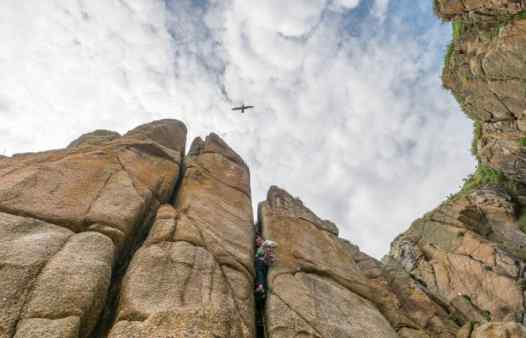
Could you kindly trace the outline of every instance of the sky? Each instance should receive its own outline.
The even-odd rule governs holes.
[[[473,126],[449,93],[441,87],[440,76],[444,54],[451,37],[450,27],[432,16],[432,0],[38,0],[6,0],[0,3],[0,155],[62,148],[83,133],[98,129],[109,129],[123,133],[137,125],[161,118],[176,118],[185,122],[189,130],[189,140],[215,132],[224,138],[245,160],[251,169],[252,195],[254,205],[263,200],[270,185],[278,185],[298,197],[319,216],[334,221],[339,227],[341,236],[360,246],[362,250],[378,258],[388,252],[390,242],[416,219],[458,190],[463,178],[473,171],[476,162],[469,152]],[[254,105],[254,109],[243,115],[231,111],[232,106],[242,103]]]

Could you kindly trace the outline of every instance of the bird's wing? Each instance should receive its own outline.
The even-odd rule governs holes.
[[[254,108],[254,106],[245,106],[245,109],[252,108]]]
[[[232,108],[232,110],[241,110],[244,108],[240,107],[234,107],[236,108]]]

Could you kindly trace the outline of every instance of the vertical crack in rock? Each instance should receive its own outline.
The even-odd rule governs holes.
[[[267,338],[266,324],[265,315],[266,301],[268,297],[268,279],[266,275],[264,277],[265,279],[263,283],[264,294],[259,293],[256,290],[258,282],[258,268],[262,268],[257,266],[256,257],[254,257],[255,281],[253,291],[254,289],[255,309],[254,307],[255,318],[256,334],[255,338]],[[260,220],[257,214],[257,218],[256,229],[257,234],[256,236],[262,239],[262,229]],[[258,248],[258,244],[255,240],[254,245],[256,251]],[[268,273],[268,271],[261,271],[260,269],[259,273]],[[263,245],[260,242],[259,245]]]
[[[118,296],[122,284],[122,280],[133,256],[138,249],[142,246],[153,224],[154,219],[158,206],[158,204],[153,207],[150,204],[147,209],[149,214],[144,219],[140,221],[141,225],[137,229],[137,231],[133,237],[133,241],[125,251],[121,255],[117,261],[112,271],[110,287],[106,299],[105,307],[90,338],[106,337],[115,319],[118,300]]]
[[[199,138],[194,141],[184,161],[182,178],[177,184],[173,205],[163,204],[157,213],[154,224],[145,242],[135,254],[128,268],[121,287],[115,322],[109,333],[110,338],[137,336],[215,337],[228,338],[250,338],[255,337],[253,284],[254,278],[253,255],[254,228],[250,197],[249,172],[247,167],[238,155],[231,150],[217,135],[211,134],[204,141]]]

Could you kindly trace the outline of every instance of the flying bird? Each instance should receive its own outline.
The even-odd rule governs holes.
[[[237,107],[232,108],[233,112],[234,111],[240,110],[242,114],[243,112],[244,114],[245,110],[250,109],[255,107],[253,106],[247,106],[243,104],[241,105],[243,106]]]

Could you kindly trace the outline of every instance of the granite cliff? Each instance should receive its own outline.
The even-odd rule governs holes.
[[[339,238],[337,225],[321,219],[290,193],[273,186],[253,216],[249,168],[238,154],[217,135],[194,139],[186,154],[186,127],[178,120],[161,120],[140,126],[123,135],[102,129],[79,137],[65,149],[0,158],[0,338],[178,337],[183,338],[376,338],[525,338],[526,334],[526,24],[526,0],[435,0],[436,13],[444,20],[452,21],[454,37],[445,59],[443,81],[475,124],[473,151],[479,162],[477,171],[467,179],[461,191],[418,220],[393,241],[390,252],[381,262],[367,255],[349,241]],[[254,262],[256,231],[280,244],[276,250],[277,260],[268,273],[268,291],[264,311],[256,311],[254,292],[255,267]]]

